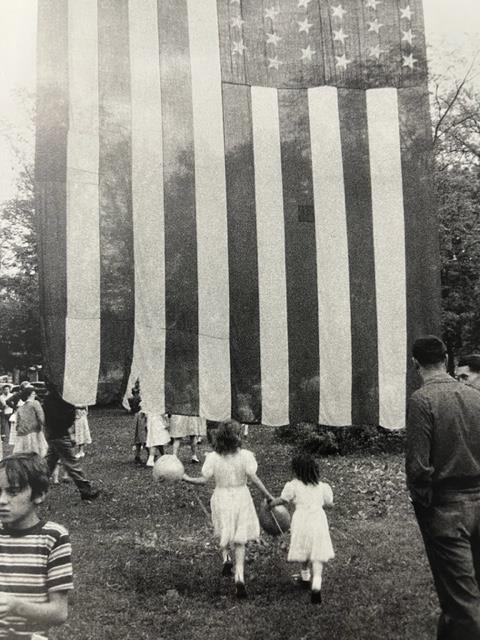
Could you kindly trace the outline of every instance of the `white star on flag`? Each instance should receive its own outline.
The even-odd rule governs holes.
[[[341,20],[343,20],[343,16],[348,12],[342,8],[344,7],[341,4],[335,7],[332,7],[332,17],[336,17],[340,19]]]
[[[274,32],[272,33],[267,33],[267,44],[272,44],[277,47],[279,41],[282,39],[279,35]]]
[[[380,49],[380,45],[377,45],[373,47],[370,47],[369,56],[373,58],[373,57],[376,58],[377,62],[379,59],[381,54],[385,52],[384,51]]]
[[[266,9],[265,12],[265,19],[269,19],[273,21],[279,12],[273,6],[269,9]]]
[[[407,7],[403,9],[400,9],[402,16],[401,14],[401,19],[404,19],[411,20],[413,13],[411,10],[409,5],[407,5]]]
[[[337,66],[346,70],[347,66],[352,61],[347,59],[345,54],[341,55],[343,56],[335,56],[336,60],[337,60],[336,65]]]
[[[378,4],[382,4],[380,0],[366,0],[365,5],[366,8],[371,8],[375,10]]]
[[[383,26],[385,26],[383,24],[379,23],[378,19],[376,19],[373,21],[368,22],[369,27],[368,30],[370,32],[374,32],[378,34],[379,34],[379,29]]]
[[[301,60],[306,60],[310,61],[312,60],[312,56],[317,52],[313,49],[312,50],[310,45],[308,45],[307,48],[301,48],[302,53]]]
[[[412,44],[413,38],[415,37],[411,29],[407,31],[403,31],[402,29],[402,35],[403,33],[401,40],[404,41],[408,42],[411,46]]]
[[[311,0],[298,0],[298,8],[303,8],[307,9],[308,7],[309,2],[311,2]]]
[[[401,66],[406,66],[413,70],[414,66],[414,65],[417,61],[418,60],[413,57],[413,54],[409,54],[408,56],[404,55],[402,56],[403,58],[403,65]]]
[[[310,28],[314,25],[310,23],[309,24],[308,19],[305,19],[303,22],[297,21],[297,23],[299,26],[299,33],[303,31],[304,31],[308,36]]]
[[[234,4],[236,3],[240,5],[240,0],[230,0],[230,4]]]
[[[241,16],[238,16],[231,19],[231,26],[234,27],[238,27],[240,30],[244,22],[244,20],[242,20]]]
[[[233,41],[233,47],[232,54],[238,53],[239,55],[243,55],[244,50],[246,50],[246,48],[243,43],[243,39],[242,39],[238,42]]]
[[[273,57],[275,58],[268,58],[269,62],[269,67],[267,68],[274,68],[278,71],[279,67],[282,63],[283,62],[278,59],[278,56]]]
[[[345,39],[349,37],[348,35],[344,33],[343,29],[342,27],[339,31],[333,30],[334,40],[334,41],[338,41],[342,42],[343,45],[345,41]]]

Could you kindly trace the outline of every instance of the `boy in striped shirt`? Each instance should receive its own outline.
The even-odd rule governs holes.
[[[42,522],[36,512],[36,506],[43,502],[48,489],[48,476],[45,461],[34,453],[18,453],[0,460],[0,638],[38,640],[46,638],[45,631],[49,626],[61,624],[66,621],[68,613],[68,591],[73,588],[73,580],[71,558],[71,547],[68,532],[63,526],[50,521]]]

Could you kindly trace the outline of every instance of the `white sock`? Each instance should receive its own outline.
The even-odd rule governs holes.
[[[313,577],[311,585],[311,589],[314,591],[319,591],[321,590],[322,582],[322,577],[317,575]]]
[[[302,569],[301,572],[301,577],[302,581],[310,581],[311,577],[311,573],[310,569]]]

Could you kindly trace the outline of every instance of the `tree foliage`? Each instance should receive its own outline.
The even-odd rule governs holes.
[[[3,134],[4,141],[10,145],[21,168],[18,177],[15,196],[0,205],[0,316],[1,326],[0,357],[0,373],[17,367],[21,368],[41,361],[39,307],[37,237],[34,202],[34,195],[32,134],[33,128],[33,97],[24,95],[22,105],[30,113],[28,131],[20,131],[12,127],[2,126],[2,133],[8,131],[8,138]]]
[[[434,181],[439,217],[443,322],[443,336],[451,351],[464,353],[480,349],[480,320],[478,312],[480,305],[480,95],[476,73],[477,56],[470,63],[463,65],[464,71],[458,76],[459,60],[453,67],[454,73],[445,72],[431,77],[431,84],[434,166]]]

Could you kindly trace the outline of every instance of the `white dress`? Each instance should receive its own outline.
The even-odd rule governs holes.
[[[207,453],[201,474],[206,478],[214,478],[216,485],[210,502],[211,506],[212,520],[215,535],[219,538],[220,546],[225,547],[230,543],[244,544],[249,540],[257,539],[260,534],[260,527],[254,504],[247,483],[248,475],[256,473],[257,463],[252,452],[240,448],[236,453],[223,455],[213,452]]]
[[[288,560],[297,562],[314,561],[326,562],[334,557],[334,553],[329,531],[327,518],[322,505],[328,505],[333,503],[333,495],[331,487],[327,483],[320,482],[316,485],[305,484],[296,478],[286,484],[281,494],[282,498],[296,506],[291,522],[291,536]]]
[[[92,443],[90,431],[87,417],[88,413],[88,407],[76,407],[75,411],[74,432],[74,440],[77,445],[84,445]]]

